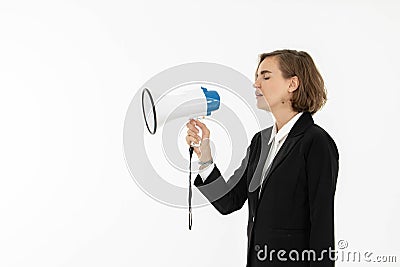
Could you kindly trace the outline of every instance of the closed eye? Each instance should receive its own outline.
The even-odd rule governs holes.
[[[266,80],[270,79],[270,77],[264,77],[264,80]]]

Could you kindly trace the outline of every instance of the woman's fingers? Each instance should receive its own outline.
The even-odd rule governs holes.
[[[192,136],[188,135],[186,137],[186,141],[189,146],[191,145],[191,142],[193,142],[197,144],[199,143],[199,140],[196,138]]]
[[[203,156],[202,155],[201,149],[205,149],[206,152],[208,151],[207,146],[210,135],[210,132],[206,125],[198,120],[192,119],[186,124],[186,125],[188,129],[186,139],[187,144],[191,147],[192,143],[199,144],[201,141],[203,146],[203,141],[205,146],[206,147],[197,147],[193,147],[194,151],[197,155],[199,159]],[[200,131],[197,127],[201,128],[202,135],[201,137],[198,135]],[[209,158],[206,156],[211,153],[206,153],[205,154],[205,158]]]
[[[210,136],[210,132],[206,125],[198,120],[195,120],[196,125],[199,126],[202,131],[202,139],[207,138],[211,137]]]
[[[193,137],[196,138],[199,142],[201,140],[200,135],[199,137],[196,133],[189,129],[187,132],[188,135]]]
[[[196,133],[199,133],[199,131],[195,126],[196,124],[194,120],[192,118],[186,125],[188,129]]]
[[[191,126],[196,126],[196,122],[195,119],[190,119],[188,123],[187,124],[188,126],[193,125]]]

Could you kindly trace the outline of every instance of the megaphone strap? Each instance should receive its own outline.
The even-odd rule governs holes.
[[[189,190],[188,197],[189,215],[189,230],[191,230],[192,224],[192,209],[191,205],[192,193],[191,170],[191,162],[194,149],[195,148],[191,147],[189,149],[190,160],[189,158]]]

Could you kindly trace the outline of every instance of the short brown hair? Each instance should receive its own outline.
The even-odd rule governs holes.
[[[299,80],[299,88],[293,92],[291,102],[293,110],[300,112],[309,112],[313,114],[319,110],[327,101],[327,93],[323,79],[310,55],[303,51],[290,50],[286,49],[284,50],[278,50],[268,53],[259,54],[259,61],[258,66],[266,57],[273,57],[277,58],[279,64],[279,68],[281,71],[284,78],[290,78],[294,76],[297,76]]]

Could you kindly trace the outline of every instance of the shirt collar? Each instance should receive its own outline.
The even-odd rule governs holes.
[[[297,114],[291,119],[277,132],[276,122],[274,120],[274,122],[270,138],[268,144],[269,144],[269,146],[274,139],[275,137],[278,142],[280,141],[289,134],[290,131],[296,122],[300,117],[303,113],[304,112],[300,112]]]

